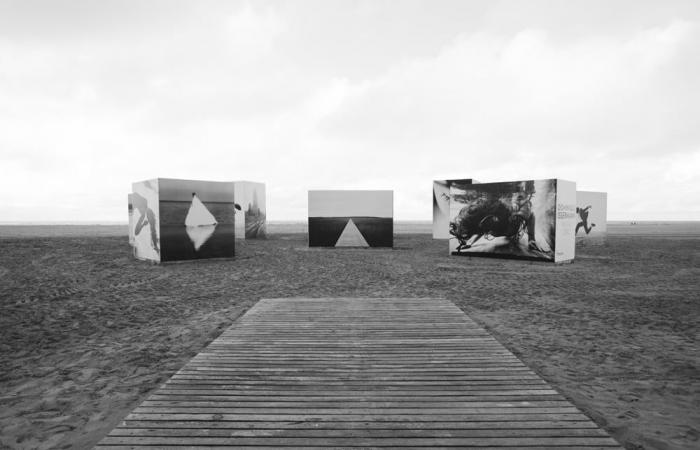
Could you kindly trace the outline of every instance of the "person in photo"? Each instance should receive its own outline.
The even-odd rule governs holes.
[[[594,222],[589,227],[588,222],[589,209],[593,206],[589,205],[584,208],[577,207],[576,210],[580,218],[580,222],[576,225],[575,234],[578,234],[579,228],[583,227],[586,234],[589,234],[596,225]]]
[[[142,229],[147,225],[150,227],[151,245],[156,252],[159,253],[159,246],[156,225],[156,221],[155,214],[152,209],[148,207],[148,203],[146,198],[137,193],[132,193],[132,201],[133,207],[140,215],[136,223],[134,231],[134,235],[139,235]]]

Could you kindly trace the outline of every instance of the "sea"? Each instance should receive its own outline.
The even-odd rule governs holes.
[[[22,223],[0,222],[0,238],[37,238],[60,237],[75,237],[128,236],[128,223]],[[700,221],[608,221],[608,234],[612,236],[619,235],[659,237],[695,237],[700,238]],[[268,234],[284,234],[307,233],[307,221],[268,221],[267,226]],[[432,234],[432,221],[407,221],[395,220],[394,225],[394,234]]]

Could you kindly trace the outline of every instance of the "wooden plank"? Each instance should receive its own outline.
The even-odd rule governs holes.
[[[402,450],[408,448],[429,448],[433,450],[452,450],[456,448],[464,448],[472,450],[493,450],[497,448],[512,449],[527,449],[540,448],[550,450],[608,450],[611,448],[621,448],[618,446],[612,446],[608,445],[604,446],[588,445],[584,446],[574,445],[561,446],[555,445],[540,445],[534,446],[520,446],[518,445],[510,447],[478,446],[423,446],[419,447],[411,446],[376,446],[370,447],[361,445],[357,446],[352,446],[332,447],[333,448],[357,448],[365,450],[368,448],[380,448],[384,450]],[[131,450],[140,448],[149,449],[157,448],[160,450],[181,450],[184,448],[204,450],[221,450],[223,446],[197,445],[192,446],[172,445],[160,445],[150,446],[128,445],[118,445],[100,444],[100,448],[115,450]],[[277,450],[281,448],[288,450],[292,450],[327,449],[331,447],[324,445],[314,445],[311,440],[305,446],[283,446],[277,445],[273,446],[259,445],[248,446],[244,445],[237,445],[227,446],[223,448],[235,448],[238,450]]]
[[[231,446],[239,448],[321,448],[335,447],[408,448],[414,447],[447,448],[615,448],[618,444],[453,304],[443,299],[276,299],[262,300],[158,389],[97,445],[101,448],[216,448]]]
[[[415,409],[420,408],[420,412],[432,409],[450,408],[451,410],[496,408],[500,410],[507,408],[519,408],[538,409],[556,407],[558,412],[570,412],[569,402],[565,400],[509,401],[498,400],[494,401],[458,401],[442,399],[435,399],[431,401],[379,401],[364,399],[346,399],[342,402],[327,399],[319,400],[303,399],[292,401],[272,401],[268,399],[259,401],[237,400],[189,400],[162,400],[149,398],[141,404],[141,408],[149,407],[156,408],[214,408],[218,410],[226,409],[246,409],[273,408],[280,410],[306,408],[338,410],[353,409],[363,409],[375,410],[384,408]],[[566,411],[558,411],[565,406]]]
[[[256,436],[252,437],[208,437],[198,436],[186,437],[182,436],[172,437],[159,436],[155,437],[145,436],[115,436],[109,435],[101,442],[107,445],[129,445],[134,446],[175,445],[192,447],[201,445],[208,446],[274,446],[279,447],[307,445],[313,439],[312,445],[316,446],[339,447],[410,447],[426,447],[439,446],[464,447],[481,446],[498,447],[583,446],[607,446],[614,447],[618,445],[612,438],[606,436],[586,437],[528,437],[524,436],[512,437],[503,437],[443,438],[439,437],[421,438],[414,437],[404,438],[398,438],[336,437],[301,438]]]
[[[321,429],[350,431],[357,430],[405,430],[409,432],[413,430],[470,430],[498,430],[515,434],[537,429],[545,429],[549,430],[562,429],[572,430],[591,429],[602,432],[590,421],[584,417],[579,421],[570,420],[534,421],[438,421],[427,422],[405,421],[335,421],[331,420],[315,421],[227,421],[129,420],[123,421],[117,428],[130,429],[161,429],[165,428],[174,429],[249,430],[275,430],[282,435],[284,430],[317,430]],[[115,429],[115,434],[121,432]]]
[[[322,428],[318,427],[302,429],[286,429],[269,428],[265,429],[193,428],[162,429],[155,427],[127,427],[115,429],[111,436],[190,437],[245,437],[249,438],[258,437],[312,438],[327,437],[391,438],[396,434],[394,429],[389,428],[368,430],[361,428],[350,429],[336,426],[336,428]],[[445,429],[411,428],[402,430],[403,437],[464,438],[487,437],[595,437],[606,437],[605,431],[595,428],[540,428],[518,429]]]
[[[177,391],[167,390],[161,390],[151,396],[148,400],[174,400],[178,401],[191,400],[230,401],[245,401],[252,402],[267,401],[274,399],[285,402],[312,401],[365,401],[403,401],[426,402],[442,401],[446,396],[455,401],[528,401],[532,399],[543,400],[562,400],[563,397],[555,393],[535,394],[527,393],[529,391],[510,391],[515,393],[507,395],[502,392],[490,395],[485,393],[466,395],[458,391],[448,391],[444,392],[436,391],[417,391],[416,393],[404,392],[396,394],[368,393],[364,391],[358,391],[351,393],[345,391],[341,394],[330,392],[320,392],[316,391],[292,395],[288,392],[282,391],[275,391],[271,394],[267,393],[242,393],[235,391],[219,391],[213,390],[201,392],[203,390],[181,390]]]
[[[577,421],[588,420],[586,416],[580,413],[539,413],[461,414],[444,411],[437,413],[422,414],[418,413],[410,414],[389,413],[369,414],[354,414],[348,411],[344,414],[282,413],[272,409],[268,413],[262,414],[240,413],[183,413],[161,412],[156,413],[136,412],[129,414],[125,420],[168,420],[191,421],[294,421],[317,422],[327,420],[344,422],[371,421],[437,422],[446,421],[480,422],[499,421]]]

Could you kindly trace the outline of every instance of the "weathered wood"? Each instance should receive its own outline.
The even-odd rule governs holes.
[[[116,429],[111,436],[136,436],[195,437],[199,436],[214,437],[281,437],[304,438],[333,437],[390,438],[395,436],[395,429],[387,428],[383,429],[341,428],[336,426],[336,428],[323,428],[319,427],[302,429],[290,429],[282,430],[274,428],[260,429],[185,428],[165,429],[151,427],[135,428],[127,427]],[[521,429],[441,429],[419,428],[406,428],[401,430],[404,437],[473,438],[480,437],[495,438],[493,437],[605,437],[606,433],[596,428],[543,428]]]
[[[449,438],[433,437],[427,438],[409,437],[405,438],[327,437],[304,438],[259,436],[253,437],[209,437],[195,436],[191,437],[114,436],[109,435],[101,443],[107,445],[127,445],[144,446],[165,445],[194,446],[204,445],[213,446],[275,446],[279,447],[292,446],[303,446],[309,444],[309,440],[313,439],[312,445],[317,446],[340,447],[424,447],[441,446],[463,447],[481,446],[498,447],[545,446],[615,446],[616,442],[611,437],[528,437],[524,436],[512,437],[499,437]]]
[[[566,420],[540,421],[446,421],[418,422],[413,420],[409,421],[338,421],[329,420],[319,421],[224,421],[149,420],[145,421],[135,420],[125,420],[118,427],[125,429],[175,429],[248,430],[276,430],[279,434],[284,434],[283,430],[318,430],[322,429],[352,432],[356,430],[480,430],[495,430],[516,433],[536,429],[565,429],[570,430],[593,429],[602,433],[594,423],[583,417],[580,421]],[[122,433],[116,429],[114,433]]]
[[[525,449],[530,450],[534,448],[540,448],[550,450],[608,450],[611,448],[620,448],[619,446],[609,445],[546,445],[542,444],[534,446],[523,445],[507,446],[471,446],[457,445],[443,446],[433,445],[417,447],[413,445],[393,446],[374,445],[370,447],[362,445],[356,446],[333,446],[312,444],[313,440],[309,440],[310,443],[303,446],[287,445],[262,445],[258,444],[254,445],[208,445],[204,444],[192,445],[149,445],[147,446],[135,444],[126,445],[112,444],[100,444],[99,448],[114,450],[130,450],[142,448],[165,450],[180,450],[187,449],[210,450],[220,450],[223,448],[234,448],[238,450],[277,450],[281,448],[288,450],[300,450],[319,449],[338,448],[343,449],[358,448],[363,449],[376,448],[380,448],[384,450],[402,450],[408,448],[429,448],[432,450],[453,450],[456,448],[467,448],[471,450],[494,450],[495,448],[512,449]]]
[[[540,391],[545,394],[531,393],[536,391],[511,391],[510,395],[499,392],[492,394],[485,393],[473,394],[467,394],[457,391],[417,391],[413,393],[404,391],[392,394],[383,394],[377,391],[370,394],[360,391],[344,391],[340,394],[332,391],[318,391],[293,395],[284,391],[272,391],[272,393],[242,393],[231,390],[162,390],[152,395],[148,400],[178,400],[247,401],[268,401],[272,399],[285,402],[290,401],[381,401],[385,400],[400,401],[417,401],[422,402],[439,401],[448,396],[455,401],[527,401],[531,399],[545,400],[564,399],[553,391]]]
[[[383,420],[414,422],[468,421],[477,422],[500,421],[564,421],[568,420],[573,421],[587,420],[586,416],[580,413],[540,413],[460,414],[444,410],[439,413],[419,414],[380,413],[376,414],[356,414],[349,411],[344,414],[290,413],[282,413],[273,409],[264,414],[240,413],[175,413],[161,412],[157,413],[139,412],[133,412],[124,420],[154,420],[211,421],[302,421],[311,422],[328,420],[337,421],[385,421]]]
[[[97,445],[101,448],[292,448],[364,447],[369,448],[518,448],[523,447],[583,449],[620,447],[609,436],[453,304],[442,299],[284,299],[262,300],[158,389]]]

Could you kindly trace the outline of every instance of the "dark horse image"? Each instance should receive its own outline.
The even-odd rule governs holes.
[[[532,250],[543,251],[535,240],[535,217],[531,210],[532,205],[531,200],[534,191],[531,187],[512,194],[509,202],[502,197],[486,196],[474,200],[461,209],[454,221],[450,223],[450,234],[458,240],[459,244],[456,250],[460,251],[469,248],[481,239],[491,240],[497,237],[505,237],[510,245],[518,245],[521,238],[527,232],[528,240],[528,248]]]

